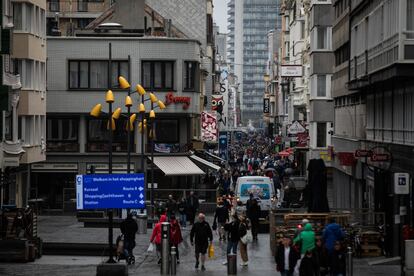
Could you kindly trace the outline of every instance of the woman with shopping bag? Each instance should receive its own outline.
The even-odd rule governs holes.
[[[248,266],[248,258],[247,245],[253,241],[253,238],[249,223],[249,220],[244,216],[242,216],[240,221],[239,232],[240,238],[240,242],[239,244],[241,257],[242,261],[241,266]]]
[[[154,228],[150,239],[150,244],[155,243],[156,249],[157,249],[157,253],[159,257],[158,264],[161,264],[161,254],[162,228],[162,223],[167,221],[167,216],[165,215],[161,215],[159,222],[156,224]]]

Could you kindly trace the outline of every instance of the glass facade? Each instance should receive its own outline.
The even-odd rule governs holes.
[[[241,0],[230,0],[228,7],[229,23],[228,60],[234,70],[235,56],[235,33],[243,32],[243,49],[241,52],[243,55],[243,76],[238,76],[243,78],[242,97],[242,104],[241,109],[244,123],[251,119],[257,122],[262,116],[263,95],[265,90],[265,85],[263,77],[266,71],[266,66],[268,58],[268,39],[267,35],[270,30],[280,29],[281,19],[279,14],[280,0],[243,0],[243,18],[242,29],[235,24],[235,17],[241,16],[235,11],[240,11],[235,6]]]

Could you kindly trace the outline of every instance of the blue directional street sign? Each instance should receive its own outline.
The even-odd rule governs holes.
[[[144,186],[145,188],[144,174],[90,174],[88,175],[76,175],[77,210],[98,209],[116,208],[123,209],[145,209],[145,197]]]

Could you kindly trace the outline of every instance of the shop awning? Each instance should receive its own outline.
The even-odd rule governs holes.
[[[216,171],[220,170],[220,167],[206,160],[195,155],[190,155],[190,158],[197,162],[196,163],[214,170]]]
[[[154,162],[157,167],[163,171],[166,176],[171,176],[192,175],[201,175],[206,174],[202,170],[187,157],[183,156],[164,156],[162,157],[154,157]]]

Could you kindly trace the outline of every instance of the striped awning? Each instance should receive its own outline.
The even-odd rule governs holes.
[[[154,163],[159,169],[163,171],[166,176],[170,176],[193,175],[201,175],[205,174],[201,169],[186,156],[164,156],[160,157],[154,157]]]
[[[198,163],[202,166],[203,166],[207,167],[216,171],[220,170],[220,167],[216,165],[215,164],[208,161],[195,155],[190,155],[191,160],[192,159]]]

